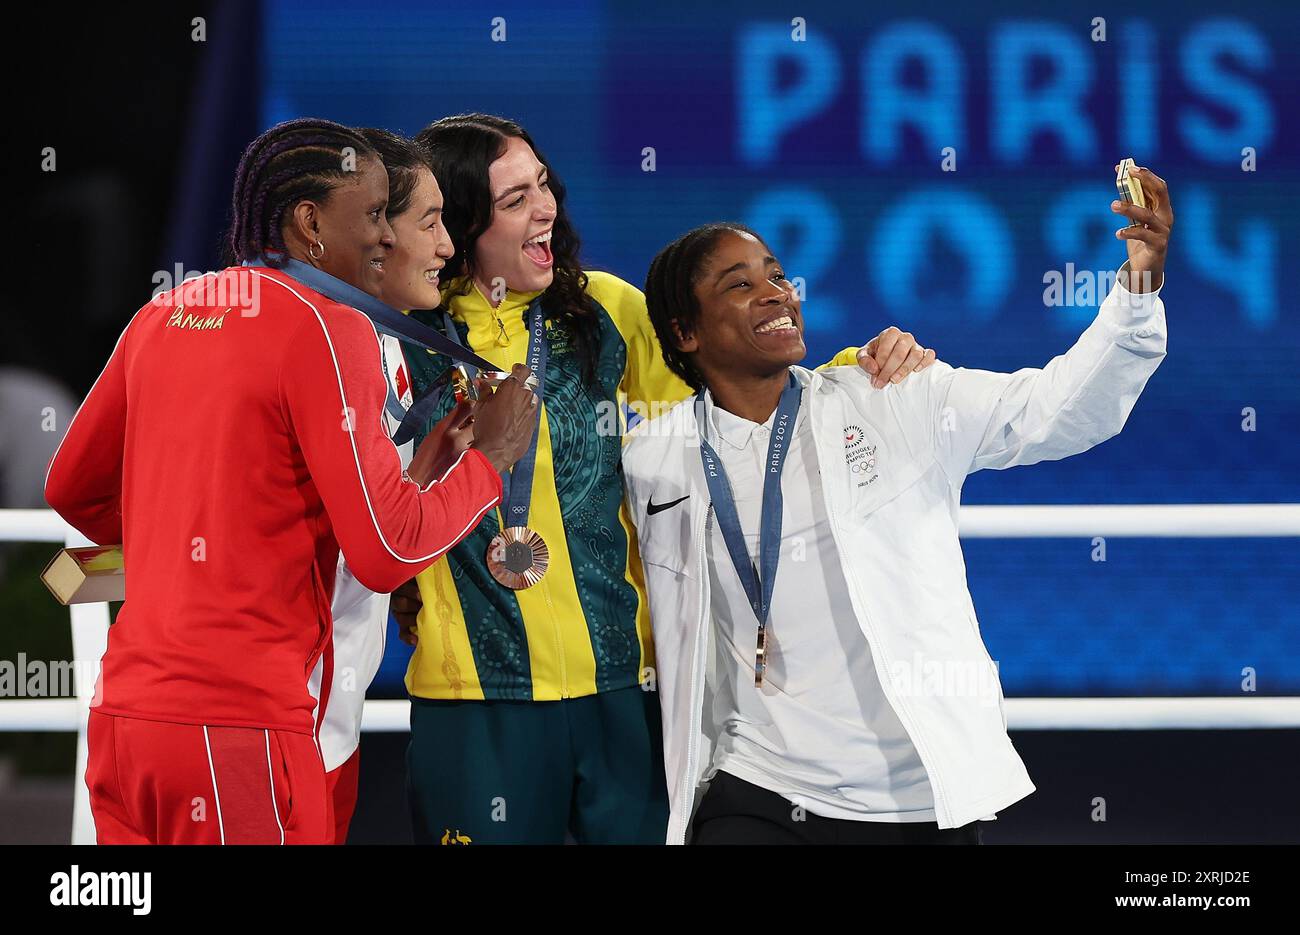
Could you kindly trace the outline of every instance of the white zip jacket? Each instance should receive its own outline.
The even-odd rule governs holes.
[[[1133,295],[1116,283],[1097,316],[1071,349],[1041,368],[1008,374],[952,367],[942,362],[878,390],[857,366],[816,372],[793,368],[805,391],[828,514],[857,621],[868,643],[882,689],[917,750],[932,785],[938,827],[953,828],[992,815],[1035,790],[1008,736],[996,668],[984,646],[967,584],[957,529],[963,479],[974,471],[1056,460],[1085,451],[1120,432],[1142,389],[1166,353],[1164,306],[1156,293]],[[626,491],[644,568],[654,636],[656,684],[662,708],[665,769],[670,806],[667,843],[684,843],[702,777],[711,763],[713,740],[703,712],[714,652],[706,537],[718,534],[699,452],[693,397],[631,432],[623,457]]]

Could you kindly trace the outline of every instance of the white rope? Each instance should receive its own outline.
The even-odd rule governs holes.
[[[1173,505],[962,506],[959,515],[960,536],[967,538],[1060,537],[1206,537],[1219,538],[1300,536],[1300,504],[1181,504]]]
[[[1142,698],[1006,698],[1006,712],[1009,730],[1300,729],[1300,697],[1208,697]],[[16,699],[0,701],[0,731],[58,732],[76,730],[80,720],[76,699]],[[365,703],[362,725],[363,732],[402,733],[409,730],[410,702],[405,700],[370,700]]]
[[[1116,698],[1007,698],[1005,706],[1010,730],[1150,730],[1173,729],[1255,729],[1300,728],[1300,697],[1120,697]]]
[[[0,699],[0,731],[19,732],[65,732],[78,730],[80,718],[77,700],[72,698],[57,698],[53,699]]]
[[[53,510],[45,509],[0,509],[0,541],[64,542],[72,530]]]
[[[1076,505],[1030,505],[962,506],[958,518],[961,536],[969,538],[1054,537],[1208,537],[1235,538],[1300,536],[1300,504],[1273,504]],[[32,541],[63,542],[70,530],[52,510],[0,510],[0,541]]]

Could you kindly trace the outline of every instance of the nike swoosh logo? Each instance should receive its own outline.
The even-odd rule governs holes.
[[[668,509],[679,504],[688,499],[690,495],[686,495],[676,500],[666,503],[654,504],[652,497],[648,504],[647,511],[647,515],[653,515]]]

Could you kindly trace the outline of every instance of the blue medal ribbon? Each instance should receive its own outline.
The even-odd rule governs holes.
[[[781,477],[802,398],[802,389],[792,372],[778,403],[766,458],[760,520],[759,569],[755,566],[749,555],[731,487],[721,460],[707,438],[707,422],[704,399],[696,398],[695,412],[700,432],[700,449],[703,468],[720,529],[730,557],[758,623],[758,657],[755,664],[756,685],[761,683],[765,668],[765,639],[773,590],[779,564],[783,515]]]
[[[527,525],[539,435],[543,396],[549,353],[545,333],[545,316],[539,297],[533,300],[526,312],[529,331],[529,346],[526,364],[538,381],[536,392],[539,402],[532,441],[527,452],[515,465],[513,470],[502,473],[502,529]],[[446,314],[444,319],[449,339],[458,346],[462,346],[450,314]],[[464,362],[471,381],[477,377],[478,371],[472,363]],[[496,370],[492,364],[485,361],[482,369]]]
[[[451,340],[436,330],[412,319],[366,292],[306,263],[288,258],[278,268],[259,258],[243,265],[277,268],[321,294],[338,302],[351,306],[366,315],[380,332],[415,344],[429,350],[449,356],[454,360],[484,369],[493,369],[490,363],[459,343]]]
[[[366,315],[378,331],[446,356],[465,366],[472,380],[480,370],[494,371],[496,366],[462,344],[449,315],[444,316],[449,329],[446,335],[404,315],[368,293],[308,264],[288,257],[277,267],[261,256],[242,265],[278,269],[327,298],[352,307]],[[538,404],[532,443],[526,455],[517,462],[512,472],[503,472],[503,527],[527,525],[542,406]],[[402,408],[390,383],[387,407],[390,413],[401,411],[396,417],[401,423],[392,439],[400,446],[412,438],[436,408],[441,391],[433,391],[415,401],[410,410]],[[548,351],[545,339],[545,317],[538,297],[528,308],[530,339],[527,364],[538,380],[536,392],[540,402],[544,390]]]
[[[379,332],[444,355],[471,368],[492,370],[494,366],[459,342],[407,316],[366,292],[315,267],[287,257],[277,267],[261,255],[252,261],[245,261],[242,265],[248,267],[265,267],[281,271],[327,298],[352,307],[366,315]],[[399,425],[392,437],[395,444],[400,446],[411,440],[426,424],[441,398],[441,391],[435,390],[415,401],[409,410],[402,406],[390,382],[386,410]]]

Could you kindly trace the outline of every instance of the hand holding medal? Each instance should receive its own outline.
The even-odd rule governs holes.
[[[529,386],[536,381],[527,367],[516,365],[511,374],[500,382],[494,392],[488,390],[486,381],[478,383],[481,397],[475,408],[475,447],[479,448],[503,474],[502,529],[489,545],[485,562],[494,579],[506,587],[517,590],[529,587],[541,580],[549,563],[549,551],[541,535],[526,525],[535,450],[534,440],[539,423],[538,397]],[[495,446],[488,440],[494,437],[501,439]]]
[[[478,371],[476,376],[471,375],[468,367],[462,363],[452,367],[451,384],[456,403],[475,402],[489,393],[505,380],[511,378],[512,374],[500,371]],[[528,388],[535,391],[539,385],[536,375],[530,375],[524,382]]]
[[[544,393],[548,353],[544,312],[539,300],[534,300],[525,313],[529,338],[527,366],[517,365],[507,374],[462,364],[452,369],[451,386],[458,402],[475,400],[475,440],[471,446],[480,448],[501,473],[503,489],[500,511],[500,531],[489,544],[485,560],[489,571],[498,583],[515,590],[531,587],[543,578],[549,563],[549,551],[542,536],[527,526],[536,454],[536,440],[542,410],[538,404]],[[491,453],[491,433],[504,430],[495,424],[484,426],[483,410],[504,393],[514,400],[521,391],[530,397],[526,418],[528,431],[522,440],[525,450]],[[444,318],[447,339],[458,343],[462,341],[449,313]]]
[[[485,393],[473,406],[472,415],[475,439],[468,446],[478,449],[500,473],[507,471],[530,449],[537,422],[538,397],[525,383],[532,375],[528,368],[519,363],[494,391]]]

